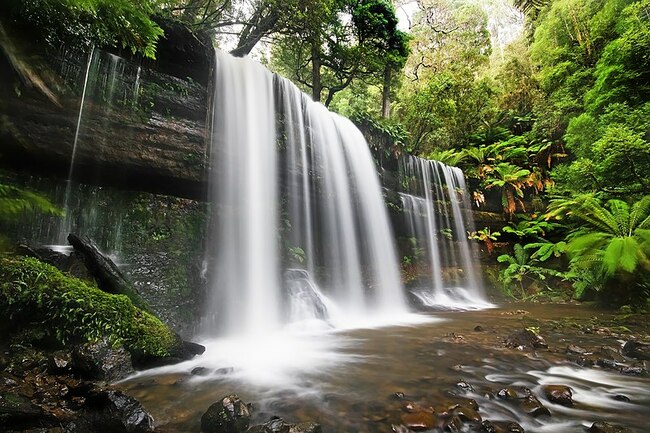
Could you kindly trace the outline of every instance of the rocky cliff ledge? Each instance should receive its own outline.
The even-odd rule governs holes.
[[[0,25],[0,81],[7,84],[0,87],[0,164],[9,167],[66,177],[69,171],[77,129],[78,133],[73,176],[78,181],[201,199],[204,195],[205,143],[209,80],[213,50],[189,33],[177,28],[166,29],[168,37],[160,42],[157,62],[151,62],[136,58],[126,60],[113,54],[94,50],[92,55],[66,46],[56,54],[26,44],[19,30]],[[83,115],[77,128],[84,87],[86,91],[83,106]]]

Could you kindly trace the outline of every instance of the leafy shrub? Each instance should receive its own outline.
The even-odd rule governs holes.
[[[154,0],[141,0],[137,1],[123,0],[10,0],[7,4],[11,17],[18,22],[26,25],[45,42],[52,47],[58,48],[61,43],[79,44],[80,41],[90,45],[121,47],[154,59],[157,40],[163,35],[163,31],[151,18],[158,3]]]

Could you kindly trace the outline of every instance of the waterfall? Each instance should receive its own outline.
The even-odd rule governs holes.
[[[312,101],[289,81],[271,73],[258,63],[217,52],[211,120],[210,191],[212,218],[207,256],[210,285],[204,326],[207,334],[246,335],[264,334],[280,329],[293,320],[325,315],[331,323],[345,325],[359,316],[389,316],[407,312],[392,235],[374,162],[362,134],[349,120],[330,112],[323,106]]]
[[[428,279],[427,284],[420,284],[412,292],[424,306],[439,308],[458,308],[462,309],[483,308],[492,306],[486,301],[479,270],[475,264],[478,260],[478,255],[475,245],[468,240],[468,233],[475,231],[474,227],[470,203],[463,173],[459,168],[449,166],[437,161],[427,160],[408,155],[400,159],[400,176],[405,192],[400,193],[403,207],[406,228],[410,239],[414,260],[427,259]]]

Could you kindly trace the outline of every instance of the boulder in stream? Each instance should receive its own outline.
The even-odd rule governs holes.
[[[240,433],[248,430],[250,419],[250,413],[248,405],[241,400],[237,395],[232,394],[222,398],[211,405],[201,418],[201,431],[204,433]]]
[[[630,429],[610,424],[606,422],[602,421],[594,422],[591,427],[587,431],[590,433],[634,433]]]
[[[533,393],[530,389],[523,387],[508,387],[502,389],[497,392],[496,396],[501,399],[508,401],[530,416],[537,417],[545,415],[551,415],[549,409],[545,407]]]
[[[650,360],[650,344],[640,343],[634,340],[630,340],[625,343],[622,349],[622,354],[627,357],[636,359],[641,360]]]
[[[571,388],[567,386],[563,385],[544,385],[542,388],[545,395],[548,400],[555,403],[565,406],[573,406],[572,393]]]
[[[530,350],[538,348],[548,348],[548,345],[544,339],[544,338],[528,329],[522,329],[509,334],[505,341],[505,346],[512,348],[516,348],[520,350]]]

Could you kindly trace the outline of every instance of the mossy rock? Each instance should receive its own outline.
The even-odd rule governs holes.
[[[106,338],[115,345],[121,344],[130,352],[134,359],[161,358],[179,355],[183,350],[183,342],[170,328],[153,315],[135,306],[127,296],[106,293],[81,280],[67,276],[55,268],[32,258],[16,258],[0,258],[0,311],[10,324],[10,331],[19,332],[23,329],[37,326],[60,344],[81,343]]]

